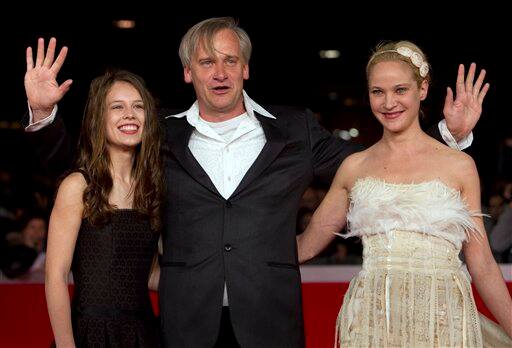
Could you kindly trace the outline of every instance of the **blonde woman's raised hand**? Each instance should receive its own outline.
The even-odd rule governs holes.
[[[484,83],[484,79],[487,72],[482,68],[476,81],[474,81],[476,70],[476,63],[471,63],[467,76],[465,78],[465,68],[463,64],[459,65],[456,84],[456,91],[455,100],[452,89],[448,87],[443,111],[446,121],[447,126],[451,133],[457,141],[461,140],[472,131],[479,119],[482,111],[482,103],[490,87],[489,83]]]

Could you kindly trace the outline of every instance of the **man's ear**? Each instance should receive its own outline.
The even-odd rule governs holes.
[[[184,81],[187,83],[192,83],[192,72],[189,66],[185,66],[183,70],[184,76]]]
[[[249,66],[248,64],[244,64],[243,67],[243,78],[244,80],[248,80],[249,78]]]

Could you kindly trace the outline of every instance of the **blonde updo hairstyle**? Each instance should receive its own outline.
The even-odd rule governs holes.
[[[426,56],[418,46],[409,41],[395,41],[393,42],[383,42],[377,45],[367,64],[366,73],[367,81],[369,81],[369,77],[371,70],[377,63],[393,61],[402,61],[410,66],[415,80],[419,88],[424,80],[430,84],[431,78],[431,68]],[[426,74],[422,77],[420,73],[420,68],[414,64],[412,58],[399,53],[397,49],[406,47],[413,52],[419,54],[423,62],[427,64],[428,69]]]

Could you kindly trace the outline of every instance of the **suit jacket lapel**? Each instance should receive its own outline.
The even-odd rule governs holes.
[[[251,166],[238,186],[231,196],[232,197],[236,196],[238,193],[246,187],[266,169],[274,160],[282,150],[286,144],[287,136],[283,130],[287,129],[285,119],[274,119],[263,116],[255,112],[255,115],[262,126],[266,139],[266,143],[259,155],[256,159],[252,166]]]
[[[218,191],[207,174],[190,151],[188,145],[190,137],[194,129],[184,118],[181,122],[172,122],[172,124],[167,126],[167,141],[169,145],[169,149],[175,156],[177,160],[187,173],[199,183],[217,195],[221,196]],[[172,180],[172,177],[168,179]]]

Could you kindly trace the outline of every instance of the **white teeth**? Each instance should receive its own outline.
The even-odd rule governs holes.
[[[127,125],[124,125],[120,127],[119,126],[119,130],[124,131],[134,131],[138,130],[139,127],[135,125],[131,124]]]

